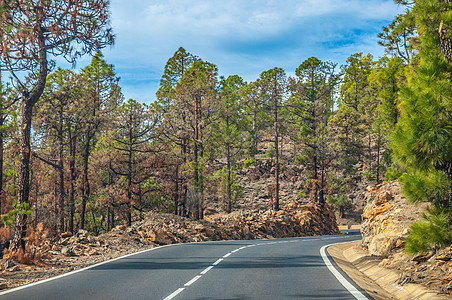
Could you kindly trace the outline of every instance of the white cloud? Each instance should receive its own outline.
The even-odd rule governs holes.
[[[116,44],[111,50],[107,49],[103,52],[108,61],[114,64],[125,85],[125,89],[136,97],[142,92],[143,96],[136,99],[142,101],[149,101],[155,97],[148,96],[155,92],[166,61],[180,46],[197,55],[218,65],[221,75],[238,74],[249,80],[257,77],[259,73],[269,68],[280,66],[291,72],[306,58],[312,56],[336,61],[342,63],[349,54],[356,52],[382,52],[376,42],[376,33],[401,10],[390,0],[278,0],[232,0],[228,1],[208,0],[156,0],[151,2],[139,0],[112,0],[112,24],[117,36]],[[150,82],[147,90],[145,82]]]

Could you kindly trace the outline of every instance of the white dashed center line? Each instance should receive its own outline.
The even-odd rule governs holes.
[[[166,300],[170,300],[177,296],[180,293],[184,290],[184,288],[180,288],[178,289],[170,295],[163,299]]]
[[[210,271],[214,266],[212,265],[208,267],[199,274],[203,275]]]
[[[190,286],[213,268],[220,263],[226,258],[235,253],[241,250],[252,247],[262,245],[269,245],[278,243],[276,242],[270,242],[272,243],[267,243],[253,244],[245,246],[243,246],[234,250],[226,254],[217,260],[211,265],[205,269],[189,281],[188,282],[184,284],[184,288],[180,288],[165,298],[163,299],[166,300],[170,300],[174,298],[184,290],[185,288]]]
[[[185,289],[185,287],[189,287],[191,285],[199,279],[217,265],[232,254],[244,249],[255,246],[256,245],[247,245],[249,246],[244,246],[236,249],[226,254],[221,258],[217,260],[211,265],[205,269],[189,281],[186,283],[184,285],[184,288],[180,288],[165,298],[163,299],[166,300],[170,300],[174,298],[179,294]]]
[[[196,276],[192,279],[183,285],[186,287],[189,286],[199,279],[200,277],[201,279],[202,275],[198,275]]]

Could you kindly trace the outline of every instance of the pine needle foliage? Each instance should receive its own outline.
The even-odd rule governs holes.
[[[452,76],[452,65],[447,59],[442,50],[438,29],[446,23],[450,29],[452,2],[445,0],[419,0],[414,2],[413,10],[420,43],[415,62],[411,64],[406,87],[401,91],[400,118],[392,137],[392,145],[395,159],[406,171],[400,179],[403,184],[403,190],[409,201],[414,202],[431,202],[431,208],[426,212],[425,220],[414,224],[411,229],[407,242],[406,251],[410,253],[424,252],[429,249],[447,245],[451,243],[452,207],[452,88],[451,80]]]

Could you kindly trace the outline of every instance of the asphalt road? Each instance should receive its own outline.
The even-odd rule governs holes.
[[[320,247],[330,244],[360,239],[360,235],[355,232],[346,235],[251,241],[233,241],[181,244],[157,248],[92,267],[92,268],[30,286],[0,293],[0,299],[176,299],[356,299],[338,280],[328,268],[320,254]],[[351,282],[340,270],[339,272]],[[369,298],[364,292],[359,291]]]

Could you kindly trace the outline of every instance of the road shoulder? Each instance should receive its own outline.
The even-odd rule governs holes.
[[[430,291],[423,286],[418,284],[413,284],[409,283],[402,286],[395,284],[401,275],[394,270],[390,270],[379,266],[381,259],[377,257],[371,257],[360,247],[361,241],[345,243],[330,246],[327,250],[329,254],[343,271],[373,298],[378,300],[383,299],[450,299]]]

